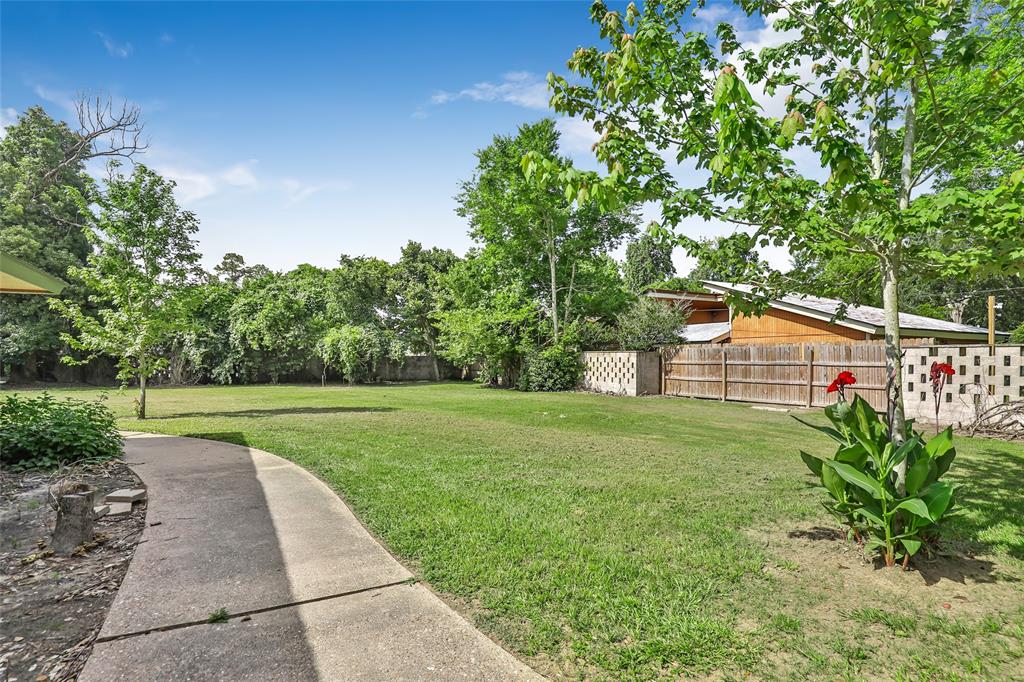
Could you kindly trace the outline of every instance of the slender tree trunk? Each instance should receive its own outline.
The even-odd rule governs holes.
[[[885,323],[885,338],[887,367],[894,391],[891,429],[894,442],[898,445],[905,441],[907,436],[902,385],[903,380],[901,338],[899,318],[899,276],[901,252],[898,241],[891,253],[882,262],[883,303]],[[917,83],[912,79],[904,116],[904,130],[900,177],[901,181],[899,208],[902,212],[909,208],[913,181],[912,164],[915,143]],[[898,490],[903,492],[907,465],[905,460],[895,468]]]
[[[553,328],[553,340],[557,343],[559,336],[559,320],[557,298],[557,280],[553,228],[552,222],[550,217],[547,218],[548,228],[547,255],[549,263],[550,278],[551,312],[551,316]]]
[[[564,304],[564,322],[566,326],[570,323],[569,317],[571,308],[571,304],[574,288],[576,269],[576,263],[573,263],[571,271],[570,280]]]
[[[436,351],[436,344],[431,333],[428,332],[427,337],[427,341],[432,360],[434,381],[440,381],[440,372],[438,359]]]
[[[139,377],[139,392],[137,410],[137,418],[144,420],[146,417],[146,378],[145,374],[140,372]]]

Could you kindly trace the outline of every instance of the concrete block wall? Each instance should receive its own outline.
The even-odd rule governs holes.
[[[589,391],[631,396],[661,394],[661,361],[659,352],[625,351],[587,351],[582,354],[584,369],[582,388]]]
[[[997,404],[1024,399],[1024,345],[995,346],[994,352],[987,346],[941,345],[905,348],[903,389],[905,406],[908,417],[916,417],[922,424],[934,419],[934,401],[929,374],[933,361],[950,363],[956,372],[946,384],[940,397],[939,422],[948,424],[969,423],[982,411]]]

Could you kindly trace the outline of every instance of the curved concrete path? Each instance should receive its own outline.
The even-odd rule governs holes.
[[[147,527],[80,680],[530,680],[542,678],[482,634],[424,587],[411,582],[412,575],[369,535],[345,505],[325,484],[298,466],[264,451],[212,441],[145,434],[126,436],[126,460],[148,486]],[[204,623],[219,608],[228,611],[228,623]]]

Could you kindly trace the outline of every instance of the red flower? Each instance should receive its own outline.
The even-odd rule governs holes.
[[[933,382],[939,380],[942,375],[951,376],[957,373],[951,364],[945,363],[933,362],[930,373],[930,377]]]
[[[856,383],[856,378],[852,372],[848,371],[843,371],[838,374],[836,378],[827,388],[827,392],[830,393],[838,391],[842,392],[843,388],[848,385],[852,385]]]

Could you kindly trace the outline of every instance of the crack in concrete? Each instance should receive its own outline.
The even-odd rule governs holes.
[[[411,578],[317,597],[227,614],[226,618],[220,622],[228,622],[232,620],[249,616],[317,602],[340,598],[398,586],[415,584],[418,580]],[[94,640],[96,644],[126,639],[158,632],[171,631],[199,625],[215,624],[206,619],[154,627],[120,634],[98,637]]]

